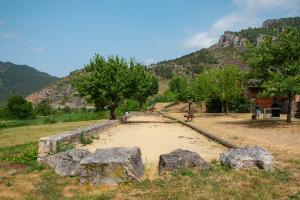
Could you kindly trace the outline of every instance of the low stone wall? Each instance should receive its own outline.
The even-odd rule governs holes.
[[[59,141],[65,144],[74,144],[79,143],[80,139],[80,135],[83,134],[87,136],[94,134],[99,134],[105,129],[112,126],[125,122],[132,114],[128,114],[117,120],[111,120],[107,122],[89,126],[84,128],[80,128],[75,130],[70,131],[57,134],[57,135],[46,137],[40,138],[39,143],[38,157],[38,161],[41,162],[49,155],[52,155],[56,153],[56,145]]]

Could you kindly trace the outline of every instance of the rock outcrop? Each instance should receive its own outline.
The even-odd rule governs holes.
[[[242,37],[239,35],[229,31],[226,31],[220,38],[217,44],[216,44],[209,48],[211,49],[215,49],[228,47],[232,47],[238,49],[242,49],[246,47],[246,45],[247,39]]]
[[[130,180],[139,180],[143,174],[143,166],[141,156],[141,152],[139,147],[133,147],[129,148],[121,147],[105,149],[97,149],[95,153],[88,156],[81,160],[74,173],[79,176],[82,183],[88,182],[96,184],[113,184]]]
[[[166,171],[171,171],[179,169],[197,168],[199,169],[208,167],[208,164],[196,153],[191,151],[179,149],[177,149],[169,153],[160,155],[159,160],[159,174],[161,175]]]
[[[261,147],[255,146],[251,146],[253,147],[249,147],[234,149],[230,149],[226,152],[220,155],[220,161],[222,164],[229,165],[230,167],[239,169],[244,168],[257,168],[261,169],[268,170],[272,169],[273,165],[273,158],[272,154],[263,148]]]
[[[279,28],[281,30],[287,27],[300,27],[300,17],[290,17],[292,18],[287,18],[273,19],[269,19],[264,21],[262,25],[262,28],[264,28],[268,29],[273,28],[277,29]]]

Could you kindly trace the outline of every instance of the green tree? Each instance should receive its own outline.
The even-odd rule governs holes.
[[[154,74],[154,73],[151,72],[146,70],[145,67],[137,63],[131,63],[130,74],[129,86],[128,86],[131,90],[130,94],[132,99],[133,99],[139,102],[140,109],[141,108],[142,108],[148,97],[157,93],[158,91],[158,81]]]
[[[262,94],[265,96],[286,96],[288,100],[287,122],[291,124],[292,104],[293,96],[300,93],[300,31],[296,29],[287,29],[282,32],[278,32],[275,37],[265,36],[263,40],[258,48],[252,47],[254,46],[249,46],[249,52],[247,55],[247,60],[252,68],[254,76],[261,81],[261,86],[263,90]]]
[[[148,96],[158,90],[157,89],[156,80],[154,80],[153,76],[143,71],[141,65],[132,60],[129,62],[122,58],[111,56],[106,59],[100,55],[96,54],[89,64],[85,66],[84,71],[75,81],[75,85],[79,93],[87,98],[89,101],[94,103],[97,110],[105,108],[110,110],[111,119],[116,119],[115,110],[125,98],[129,98],[136,99],[143,103]]]
[[[215,99],[220,99],[223,103],[225,112],[228,113],[229,111],[229,104],[231,103],[237,98],[242,95],[243,88],[242,87],[242,75],[240,71],[237,67],[233,66],[226,66],[223,68],[216,68],[204,71],[204,72],[197,76],[193,82],[193,86],[192,91],[193,91],[193,95],[196,101],[208,101],[210,98]]]
[[[32,103],[27,101],[24,97],[20,96],[13,96],[8,99],[7,108],[7,110],[9,117],[16,119],[26,119],[31,118],[34,116],[33,112],[33,108]]]
[[[192,86],[192,90],[196,101],[198,102],[203,101],[207,101],[207,99],[213,96],[217,96],[218,93],[219,95],[219,87],[215,84],[217,81],[217,69],[209,69],[211,70],[206,70],[202,73],[197,76],[193,81]]]
[[[45,99],[41,101],[41,102],[36,105],[35,110],[36,113],[44,116],[48,116],[48,115],[52,114],[53,110],[48,99]]]
[[[242,87],[242,74],[239,68],[235,66],[229,65],[221,69],[219,69],[217,74],[218,78],[216,80],[216,84],[219,88],[218,90],[220,99],[224,104],[225,113],[228,114],[229,110],[229,104],[231,103],[242,95],[243,88]]]
[[[173,76],[173,77],[169,83],[169,87],[170,91],[176,95],[176,99],[180,101],[188,102],[189,104],[189,111],[191,108],[192,103],[195,101],[194,93],[193,93],[191,84],[186,78],[179,76]]]

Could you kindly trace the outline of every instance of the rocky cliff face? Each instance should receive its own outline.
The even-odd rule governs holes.
[[[273,28],[278,29],[276,28],[282,29],[288,27],[300,27],[300,17],[296,17],[292,18],[288,18],[274,19],[270,19],[263,22],[262,27],[262,28],[266,28],[268,29]]]
[[[247,39],[233,32],[227,31],[220,37],[220,38],[217,44],[216,44],[209,48],[211,49],[215,49],[228,47],[232,47],[237,49],[241,49],[245,48],[247,40]]]
[[[32,94],[27,97],[27,100],[31,102],[35,105],[42,101],[46,99],[50,101],[51,105],[55,108],[69,106],[67,107],[74,108],[78,108],[87,107],[89,106],[87,102],[81,97],[80,97],[78,93],[75,89],[71,82],[73,77],[69,76],[61,80],[55,84],[35,93]]]

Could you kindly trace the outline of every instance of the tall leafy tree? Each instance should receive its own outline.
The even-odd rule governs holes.
[[[158,91],[158,81],[153,72],[147,71],[145,67],[132,61],[131,61],[129,86],[128,86],[131,90],[130,94],[131,98],[139,102],[140,106],[140,108],[142,108],[148,97],[157,93]]]
[[[261,81],[261,85],[263,90],[263,95],[268,96],[286,96],[288,100],[287,122],[291,123],[292,105],[293,96],[300,93],[300,31],[296,29],[287,29],[282,32],[277,33],[275,37],[267,36],[265,37],[258,48],[251,46],[249,48],[249,52],[247,55],[247,59],[249,63],[253,70],[253,74]]]
[[[218,97],[219,95],[220,99],[224,104],[225,113],[228,114],[229,110],[229,104],[231,103],[240,96],[241,96],[243,91],[242,84],[242,74],[239,68],[237,67],[232,65],[228,65],[223,68],[218,70],[216,82],[217,87],[219,87],[218,92],[219,92]]]
[[[187,79],[183,77],[179,76],[173,76],[169,83],[169,87],[170,91],[174,93],[176,96],[177,100],[183,101],[187,101],[190,100],[191,97],[189,93],[189,84]]]
[[[224,104],[224,109],[227,114],[229,112],[228,108],[228,104],[232,103],[235,99],[241,95],[243,90],[241,82],[242,76],[241,72],[237,67],[229,65],[222,68],[216,68],[205,71],[196,77],[193,83],[193,91],[196,101],[206,101],[210,98],[216,98],[221,100]]]
[[[146,98],[157,90],[152,76],[143,71],[144,69],[137,63],[132,60],[129,62],[122,58],[111,56],[106,59],[98,54],[96,54],[89,64],[85,66],[84,71],[75,81],[75,85],[79,93],[87,98],[87,100],[94,103],[97,110],[106,108],[110,111],[111,119],[116,119],[115,110],[125,98],[130,98],[137,99],[142,102],[145,102],[144,98]]]

